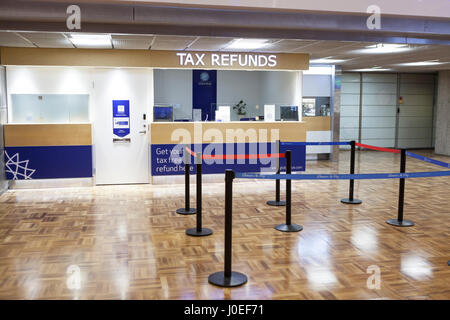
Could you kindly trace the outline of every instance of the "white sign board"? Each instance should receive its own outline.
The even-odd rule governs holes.
[[[219,106],[218,110],[216,110],[216,114],[215,112],[217,122],[229,122],[231,117],[231,110],[230,106]]]
[[[264,105],[264,121],[267,122],[274,122],[275,120],[275,105]]]

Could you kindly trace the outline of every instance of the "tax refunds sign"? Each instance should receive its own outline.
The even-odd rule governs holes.
[[[146,50],[118,50],[96,49],[64,49],[42,48],[6,48],[0,48],[0,65],[11,65],[81,66],[110,67],[139,67],[185,69],[208,69],[219,70],[223,69],[236,70],[274,70],[296,71],[309,69],[309,54],[301,53],[277,53],[245,52],[216,52],[192,51]]]
[[[273,68],[277,66],[277,55],[252,54],[222,53],[214,53],[207,55],[207,53],[186,53],[183,52],[175,54],[179,57],[179,62],[180,66],[200,66],[204,67],[208,66],[220,68],[221,67],[232,67],[236,66],[243,67],[256,67],[254,68],[268,67]]]
[[[291,54],[287,53],[279,53],[275,54],[269,53],[247,52],[199,52],[177,51],[160,51],[156,50],[151,52],[151,65],[155,67],[198,69],[213,69],[218,70],[222,69],[247,70],[288,70],[293,71],[309,69],[309,55],[300,53]]]
[[[176,55],[176,59],[173,61],[176,65],[171,67],[211,69],[233,69],[278,70],[303,70],[308,69],[309,61],[309,56],[302,54],[274,54],[250,52],[236,52],[183,52],[174,52],[170,54],[171,58]],[[157,55],[157,51],[153,52]]]

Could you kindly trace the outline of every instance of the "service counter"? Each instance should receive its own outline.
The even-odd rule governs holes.
[[[277,140],[288,142],[325,141],[331,138],[330,123],[330,117],[315,117],[313,118],[305,118],[305,121],[289,121],[265,122],[261,121],[235,122],[161,122],[151,123],[150,129],[151,135],[151,176],[178,175],[184,174],[184,166],[172,159],[179,157],[180,150],[176,149],[176,145],[184,144],[202,146],[195,150],[207,154],[218,155],[229,154],[257,154],[276,153],[275,144]],[[225,161],[206,164],[203,173],[223,173],[225,169],[232,169],[237,171],[258,172],[264,169],[274,169],[274,162],[267,163],[259,159],[252,161],[248,159],[240,161]],[[303,146],[289,146],[293,154],[292,171],[304,171],[307,149]],[[325,151],[311,149],[311,153],[322,153]],[[286,151],[286,147],[281,146],[281,152]],[[282,169],[285,163],[282,159],[281,163]],[[328,148],[325,152],[331,152]]]
[[[93,174],[92,165],[92,131],[91,124],[5,124],[4,127],[6,175],[9,180],[61,179],[62,178],[92,178]]]

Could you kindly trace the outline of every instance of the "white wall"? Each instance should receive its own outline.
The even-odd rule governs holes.
[[[303,77],[302,91],[303,97],[331,97],[331,75],[324,75],[304,74]]]
[[[263,110],[261,105],[261,85],[262,71],[240,71],[218,70],[217,75],[217,101],[218,105],[228,105],[232,107],[242,99],[247,105],[247,115],[244,117],[252,117],[263,114]],[[234,121],[238,120],[238,116],[234,110],[231,110],[231,120]],[[256,110],[256,105],[260,105],[260,110]]]
[[[154,69],[154,98],[155,104],[163,104],[180,105],[174,108],[174,119],[183,119],[185,118],[192,119],[192,96],[193,92],[192,85],[192,70],[172,69]]]

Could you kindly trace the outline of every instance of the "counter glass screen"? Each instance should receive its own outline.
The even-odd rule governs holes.
[[[298,113],[298,107],[296,106],[281,106],[280,109],[280,113],[281,117],[280,117],[282,121],[298,121],[299,118]]]
[[[154,119],[155,122],[168,122],[172,121],[173,117],[173,108],[171,107],[159,107],[155,106],[153,111]]]

